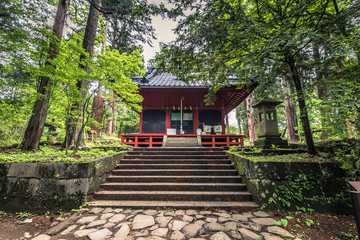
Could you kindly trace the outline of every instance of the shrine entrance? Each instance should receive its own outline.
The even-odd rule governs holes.
[[[182,134],[193,134],[194,132],[194,122],[193,111],[191,110],[183,110],[182,113],[182,119],[181,116],[181,111],[179,110],[172,110],[171,113],[171,125],[170,125],[172,129],[176,129],[176,134],[181,134],[180,132],[181,130],[181,124],[183,133]]]

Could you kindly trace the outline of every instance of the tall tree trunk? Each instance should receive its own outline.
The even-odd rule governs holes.
[[[113,127],[112,126],[113,123],[112,118],[110,115],[107,120],[107,124],[106,133],[107,136],[111,136]]]
[[[298,102],[300,110],[300,117],[302,125],[309,154],[313,155],[317,154],[314,143],[313,139],[310,125],[306,106],[304,94],[301,83],[300,78],[295,61],[292,55],[288,53],[287,53],[285,57],[286,61],[290,68],[292,75],[292,77],[296,91],[298,99]]]
[[[110,114],[107,119],[106,131],[106,135],[109,136],[111,136],[112,131],[113,127],[112,126],[113,122],[112,119],[113,103],[114,103],[113,100],[113,95],[114,95],[113,91],[110,90],[109,95],[109,102],[108,109],[109,107]]]
[[[103,87],[101,83],[101,82],[98,83],[97,94],[93,100],[92,111],[92,115],[91,117],[101,125],[102,123],[104,111],[104,99],[102,95]],[[105,54],[106,43],[107,39],[108,27],[109,23],[107,20],[105,27],[104,35],[105,35],[102,45],[102,54]],[[98,127],[92,126],[92,129],[96,130],[97,137],[101,137],[102,133],[102,126]]]
[[[291,95],[290,89],[288,86],[288,84],[284,78],[282,80],[282,85],[284,97],[284,102],[286,115],[287,127],[287,138],[289,142],[298,142],[299,138],[295,129],[298,125],[297,118],[295,111],[295,109],[291,101],[290,95]]]
[[[246,105],[248,122],[249,136],[249,140],[252,145],[254,143],[256,139],[255,126],[255,121],[254,110],[252,106],[253,104],[253,94],[250,94],[246,99]]]
[[[89,12],[85,31],[82,46],[89,55],[89,58],[92,58],[93,54],[96,35],[99,18],[100,13],[98,9],[100,8],[101,4],[101,0],[96,0],[91,4]],[[77,122],[80,116],[78,115],[73,115],[69,120],[67,124],[67,128],[65,141],[65,145],[70,146],[70,143],[77,141],[76,135],[81,136],[83,132],[83,128],[82,127],[78,134],[76,134]],[[80,93],[82,98],[85,99],[87,94],[88,81],[82,81],[78,80],[76,86]],[[84,54],[80,54],[80,67],[87,72],[91,71],[87,65],[81,62],[86,59],[87,56]],[[72,110],[82,112],[84,105],[83,103],[77,103],[73,105]]]
[[[48,111],[51,91],[51,87],[53,84],[50,78],[43,76],[41,80],[40,84],[36,92],[41,95],[41,98],[37,100],[34,105],[33,111],[27,126],[23,140],[21,146],[22,151],[29,151],[38,150]],[[50,60],[55,59],[59,52],[59,46],[62,38],[65,20],[70,0],[59,0],[58,7],[52,31],[57,38],[57,42],[50,42],[49,48],[48,59]],[[55,68],[50,62],[52,61],[46,61],[45,65]]]

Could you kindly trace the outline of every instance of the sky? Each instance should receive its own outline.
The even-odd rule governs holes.
[[[160,52],[160,42],[168,43],[169,42],[175,40],[176,37],[172,30],[176,27],[177,23],[176,21],[173,21],[169,19],[164,19],[160,16],[157,16],[152,18],[152,22],[153,26],[155,29],[155,34],[157,38],[157,39],[152,41],[153,45],[153,47],[152,47],[147,44],[144,45],[144,52],[143,54],[145,59],[145,63],[146,63],[155,56],[156,52]],[[151,3],[159,4],[162,3],[168,7],[172,6],[167,3],[167,1],[159,0],[152,0]]]
[[[153,17],[152,22],[154,29],[155,27],[155,32],[157,39],[152,41],[152,43],[153,47],[152,47],[147,44],[143,45],[144,46],[144,50],[143,55],[145,62],[146,66],[147,62],[155,56],[156,52],[160,52],[160,44],[161,42],[166,43],[170,42],[176,39],[176,35],[174,34],[172,30],[176,27],[177,24],[178,23],[169,19],[164,19],[160,16],[155,16],[157,17]],[[234,109],[233,111],[229,113],[229,120],[230,126],[232,126],[237,127],[238,125],[236,120],[235,111]],[[171,6],[166,2],[168,1],[158,0],[153,0],[150,2],[158,4],[162,3],[166,5],[167,6]]]

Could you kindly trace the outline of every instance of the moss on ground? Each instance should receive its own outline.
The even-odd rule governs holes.
[[[245,154],[241,152],[230,152],[237,155],[251,160],[255,162],[330,162],[335,160],[332,158],[327,158],[320,156],[313,156],[306,153],[298,153],[282,155],[273,155],[269,154],[265,155],[260,154],[256,155],[249,154]]]
[[[48,147],[42,147],[39,151],[35,152],[21,152],[20,150],[12,152],[6,153],[0,153],[0,163],[13,163],[17,162],[21,163],[30,162],[41,162],[48,163],[53,162],[60,163],[83,162],[89,162],[96,159],[114,154],[120,151],[127,150],[122,148],[107,150],[109,149],[93,149],[86,151],[78,151],[75,156],[71,151],[66,156],[65,150],[55,149]]]

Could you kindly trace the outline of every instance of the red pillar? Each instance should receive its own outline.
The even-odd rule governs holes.
[[[222,111],[222,134],[225,134],[226,125],[225,124],[225,117],[226,113],[225,115],[225,110],[223,107],[221,111]]]
[[[140,114],[139,129],[139,134],[142,134],[142,130],[143,120],[143,111],[141,111]]]
[[[171,128],[171,108],[167,108],[166,111],[166,127],[165,131],[167,135],[167,129],[170,128]]]
[[[199,123],[198,112],[198,108],[196,107],[193,111],[193,118],[194,130],[194,134],[196,134],[196,129],[199,128]]]

